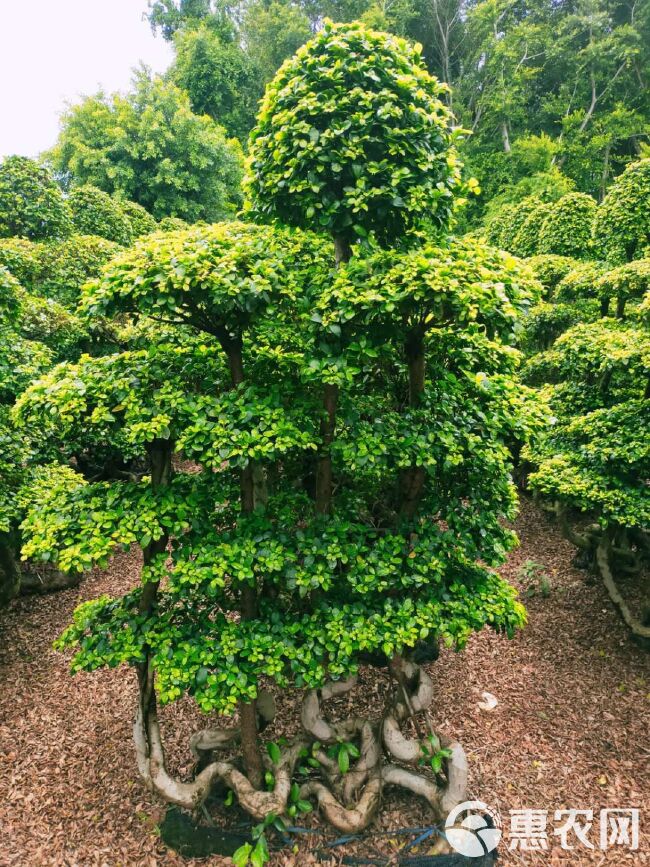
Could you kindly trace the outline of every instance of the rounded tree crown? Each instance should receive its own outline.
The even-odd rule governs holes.
[[[594,242],[600,254],[612,264],[622,264],[647,255],[646,251],[650,244],[650,159],[644,159],[628,166],[612,185],[606,197],[598,208],[594,223]]]
[[[33,240],[64,237],[71,233],[70,215],[61,190],[46,168],[28,157],[12,156],[5,159],[0,165],[0,238],[21,237]]]
[[[597,206],[595,201],[591,196],[581,193],[570,193],[561,198],[552,206],[540,228],[538,249],[541,254],[552,254],[580,258],[588,258],[591,250],[590,242],[594,217]]]
[[[122,245],[127,245],[132,241],[130,221],[123,211],[120,203],[103,191],[91,185],[84,185],[73,189],[69,197],[68,202],[72,213],[75,232],[80,235],[91,235],[98,236]]]
[[[453,144],[452,116],[440,98],[447,88],[427,72],[418,47],[391,35],[371,30],[360,24],[333,24],[328,21],[320,32],[286,61],[268,86],[251,140],[245,188],[249,199],[246,207],[257,220],[276,220],[352,240],[373,233],[381,243],[389,243],[424,218],[444,228],[449,222],[461,168]]]

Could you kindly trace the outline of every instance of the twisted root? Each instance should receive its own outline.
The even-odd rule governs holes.
[[[139,769],[147,785],[166,801],[194,811],[202,805],[217,781],[232,788],[243,809],[259,822],[272,813],[278,816],[285,814],[290,797],[294,771],[300,757],[314,740],[329,746],[356,739],[359,744],[359,757],[347,773],[342,774],[337,761],[329,757],[323,748],[315,753],[328,783],[308,780],[300,789],[300,799],[314,798],[327,821],[343,833],[356,833],[368,827],[378,812],[384,786],[399,786],[425,799],[438,818],[465,799],[467,779],[467,760],[460,744],[443,738],[440,745],[452,751],[447,763],[447,785],[441,788],[433,779],[397,764],[413,764],[423,756],[420,740],[407,738],[401,731],[401,724],[414,715],[425,713],[433,698],[433,685],[427,674],[415,663],[396,658],[390,665],[402,689],[389,705],[380,724],[374,725],[366,719],[353,717],[338,723],[330,723],[323,714],[321,703],[350,691],[357,683],[357,677],[327,684],[319,690],[310,690],[304,698],[301,719],[310,740],[299,739],[282,751],[280,760],[274,765],[264,756],[265,765],[274,774],[274,789],[270,791],[257,790],[234,762],[211,760],[189,784],[175,779],[166,772],[153,686],[153,671],[150,664],[141,672],[139,704],[133,729]],[[230,748],[240,740],[239,727],[201,730],[191,737],[190,746],[196,759],[209,760],[213,751]],[[275,714],[275,705],[270,694],[260,691],[258,708],[262,725],[271,721]],[[382,746],[393,762],[382,766]]]
[[[359,832],[369,825],[378,809],[384,784],[400,786],[424,798],[439,817],[464,800],[467,782],[467,763],[465,754],[460,744],[445,738],[440,740],[441,746],[452,751],[447,763],[447,785],[442,788],[432,779],[396,764],[380,766],[382,743],[388,755],[396,762],[415,765],[423,756],[421,739],[408,738],[402,733],[401,724],[417,714],[425,713],[433,699],[433,684],[427,673],[416,664],[397,657],[391,662],[391,669],[401,687],[401,697],[397,697],[389,704],[378,730],[367,720],[352,718],[336,724],[329,722],[323,714],[321,703],[334,696],[344,694],[355,686],[357,678],[325,685],[321,690],[310,690],[305,697],[302,712],[302,721],[305,729],[315,740],[331,744],[357,737],[361,741],[360,757],[348,773],[341,774],[337,761],[329,757],[325,750],[318,750],[316,756],[324,771],[329,787],[320,782],[308,782],[301,789],[301,798],[314,797],[328,822],[344,833]],[[355,806],[348,806],[363,788],[363,792]]]
[[[300,791],[301,798],[316,797],[319,808],[329,823],[343,833],[356,833],[367,828],[374,818],[378,810],[381,798],[382,786],[381,775],[377,774],[369,780],[359,801],[353,808],[348,809],[341,804],[330,790],[323,784],[315,781],[304,784]]]
[[[229,749],[240,741],[240,728],[237,724],[229,727],[217,729],[203,729],[192,735],[190,739],[190,748],[195,758],[200,759],[203,754],[218,750]],[[275,701],[271,693],[265,690],[259,690],[256,705],[258,715],[259,731],[263,730],[275,717],[276,711]]]

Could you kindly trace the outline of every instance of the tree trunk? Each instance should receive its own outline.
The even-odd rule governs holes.
[[[0,606],[4,606],[13,598],[17,595],[20,589],[20,572],[16,562],[12,542],[10,535],[3,532],[0,536]]]
[[[151,467],[151,486],[154,491],[167,486],[170,482],[172,474],[172,465],[171,460],[173,449],[173,444],[171,440],[157,439],[148,445],[147,449]],[[149,612],[155,603],[159,586],[159,582],[150,581],[144,584],[139,606],[141,612]],[[148,565],[155,557],[166,549],[168,542],[168,536],[164,534],[160,539],[152,541],[143,551],[144,564]]]
[[[419,327],[412,330],[406,341],[405,352],[408,369],[409,391],[409,406],[418,407],[425,384],[425,366],[424,331]],[[400,514],[409,520],[413,518],[417,509],[424,485],[426,474],[424,468],[419,466],[412,466],[404,471],[401,476],[400,493]]]
[[[501,126],[502,139],[504,151],[506,153],[511,153],[511,145],[509,135],[509,131],[507,121],[503,120]]]
[[[332,491],[332,477],[331,446],[334,436],[338,395],[338,386],[330,383],[325,383],[323,393],[323,416],[320,426],[321,445],[318,458],[316,473],[315,498],[315,510],[317,514],[327,514],[331,511]],[[337,268],[349,261],[352,254],[351,246],[346,237],[334,235],[335,261]]]
[[[239,701],[238,705],[241,723],[241,735],[242,751],[246,773],[253,787],[258,790],[261,786],[263,777],[263,766],[258,742],[257,713],[256,700],[248,702]],[[255,508],[255,499],[256,479],[253,464],[249,461],[240,473],[240,501],[242,514],[251,514]],[[228,358],[232,384],[235,388],[244,381],[242,343],[240,339],[221,341]],[[257,616],[257,587],[244,584],[240,592],[240,611],[242,620],[254,620]],[[261,468],[257,468],[259,485],[259,472]]]
[[[324,387],[323,402],[324,416],[320,425],[321,447],[317,469],[316,482],[315,509],[318,514],[327,514],[331,511],[332,489],[332,478],[331,445],[333,440],[336,420],[336,411],[338,396],[338,386],[326,383]]]
[[[239,701],[239,709],[241,725],[241,743],[246,773],[255,790],[261,788],[263,776],[263,764],[258,742],[257,704],[254,700],[250,702]],[[257,617],[257,589],[245,584],[241,591],[241,598],[240,602],[242,620],[251,620]]]

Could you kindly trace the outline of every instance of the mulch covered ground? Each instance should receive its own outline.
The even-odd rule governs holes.
[[[650,865],[650,655],[633,645],[601,585],[570,565],[573,552],[552,523],[531,504],[524,502],[517,528],[522,542],[505,570],[509,579],[521,585],[521,567],[527,560],[540,564],[552,584],[548,597],[538,592],[527,601],[529,624],[512,642],[487,632],[474,637],[465,653],[446,652],[429,669],[438,690],[433,711],[436,727],[462,741],[469,755],[471,795],[502,811],[505,835],[500,864]],[[66,659],[51,649],[53,639],[68,622],[76,603],[103,593],[119,593],[135,582],[138,566],[137,556],[120,556],[107,572],[94,574],[78,588],[43,597],[22,598],[0,616],[0,865],[80,865],[133,865],[174,867],[188,862],[163,848],[156,831],[164,811],[140,785],[131,744],[131,723],[135,697],[134,675],[127,671],[106,671],[69,677]],[[597,818],[602,807],[641,808],[640,850],[599,848]],[[549,810],[550,850],[539,855],[508,851],[511,809]],[[191,770],[187,733],[207,724],[186,700],[163,712],[169,756],[176,771]],[[554,810],[593,809],[597,821],[589,836],[596,848],[577,847],[564,852],[552,834]],[[426,814],[413,798],[399,796],[387,803],[374,829],[384,831],[426,823]],[[368,668],[350,701],[375,709],[382,705],[383,674]],[[296,853],[275,854],[273,865],[307,865],[317,863],[310,851],[320,839],[312,834]],[[281,696],[279,717],[269,736],[290,731],[298,694]],[[394,851],[396,837],[367,840],[346,852]],[[493,694],[499,703],[491,712],[478,707],[483,690]],[[215,857],[202,862],[213,867],[231,862]]]

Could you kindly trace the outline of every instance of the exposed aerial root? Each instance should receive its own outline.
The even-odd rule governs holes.
[[[229,749],[240,741],[240,729],[238,725],[215,729],[201,729],[190,737],[190,748],[195,758],[199,759],[203,754],[218,750]],[[258,714],[260,732],[275,718],[276,708],[274,697],[268,691],[260,690],[256,702],[256,706]]]
[[[354,826],[358,831],[361,820],[354,810],[361,810],[364,823],[368,815],[366,806],[375,787],[369,788],[379,775],[381,784],[399,785],[425,798],[437,815],[443,815],[465,799],[467,783],[467,763],[465,754],[459,743],[442,738],[439,744],[452,753],[445,762],[447,781],[445,787],[424,775],[393,764],[381,767],[381,745],[394,762],[414,765],[424,756],[421,739],[405,737],[400,725],[414,715],[426,713],[434,694],[432,681],[424,670],[413,662],[396,657],[391,662],[391,670],[400,685],[397,694],[386,710],[378,731],[367,720],[352,718],[339,723],[331,723],[323,716],[322,702],[333,696],[345,693],[355,685],[356,679],[326,685],[320,690],[311,690],[305,697],[302,714],[303,725],[311,737],[326,744],[353,739],[360,740],[359,758],[346,774],[341,774],[337,761],[320,748],[316,754],[328,783],[310,783],[303,786],[304,796],[314,795],[328,821],[341,830]],[[354,801],[365,783],[365,789],[358,806],[351,811],[342,805]]]
[[[335,743],[339,735],[336,729],[327,722],[321,714],[320,703],[336,696],[344,694],[354,688],[358,679],[356,675],[345,680],[328,683],[319,690],[314,689],[307,692],[302,705],[301,720],[303,727],[314,739],[323,743]]]
[[[596,557],[599,571],[610,597],[618,609],[625,622],[635,636],[645,642],[650,641],[650,627],[643,624],[632,612],[618,589],[610,563],[609,540],[604,535],[598,547]]]
[[[349,809],[343,806],[326,786],[316,781],[307,783],[302,786],[300,792],[301,798],[316,797],[319,808],[328,822],[338,830],[344,833],[357,833],[366,829],[372,821],[378,810],[381,798],[382,782],[380,775],[375,775],[368,782],[360,799],[354,807]]]
[[[202,730],[191,736],[190,745],[195,757],[205,764],[192,782],[182,782],[169,775],[166,769],[153,686],[153,670],[150,663],[140,670],[140,699],[133,728],[139,769],[148,787],[166,801],[191,811],[201,807],[215,785],[221,783],[233,791],[241,807],[258,822],[271,815],[284,816],[289,803],[296,764],[310,751],[320,763],[321,780],[309,779],[300,788],[300,799],[314,798],[326,821],[343,833],[357,833],[367,828],[379,811],[384,786],[399,786],[424,799],[438,819],[466,798],[467,760],[460,744],[441,737],[440,745],[452,753],[445,763],[446,782],[428,772],[420,773],[402,764],[414,765],[424,757],[421,740],[404,736],[401,725],[415,715],[425,714],[433,698],[433,683],[418,664],[395,657],[391,662],[391,670],[399,685],[379,724],[356,716],[332,723],[326,719],[322,706],[324,702],[350,691],[357,683],[357,677],[327,684],[319,690],[308,690],[303,701],[302,720],[307,736],[285,747],[274,764],[266,755],[263,761],[275,781],[271,791],[255,788],[237,761],[217,761],[211,753],[233,747],[240,739],[239,726]],[[259,691],[258,708],[261,725],[268,724],[275,716],[275,705],[269,693]],[[358,752],[344,748],[345,765],[341,761],[340,744],[354,744]],[[390,758],[390,763],[385,763],[384,751]]]
[[[393,785],[402,787],[425,799],[437,815],[441,815],[443,794],[435,782],[421,775],[396,765],[386,765],[381,770],[381,775],[384,785]]]
[[[394,760],[409,764],[415,764],[423,755],[421,740],[417,738],[408,738],[402,733],[401,725],[405,720],[427,710],[433,700],[433,684],[426,672],[420,666],[396,656],[391,662],[391,670],[398,682],[400,689],[397,699],[392,702],[385,714],[381,730],[382,741],[387,752]]]
[[[464,750],[460,743],[443,737],[440,742],[442,746],[451,751],[451,755],[447,760],[447,784],[443,794],[441,804],[443,814],[447,814],[457,805],[465,801],[467,797],[468,767],[467,758]]]

